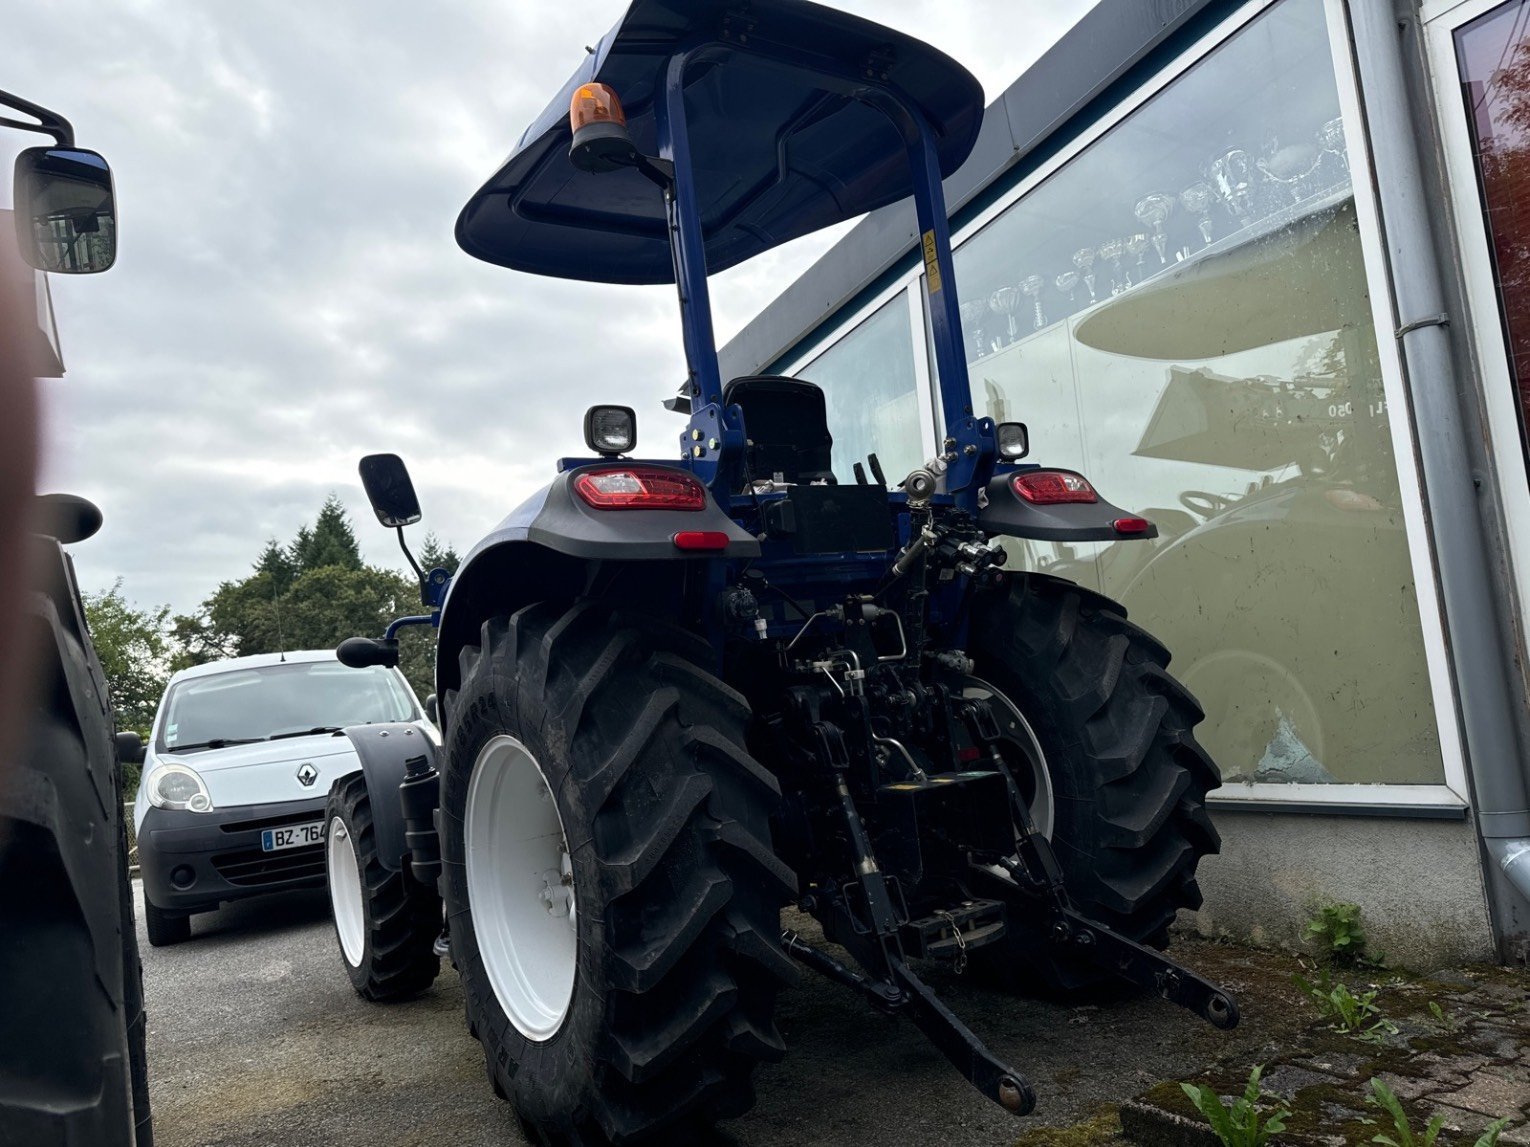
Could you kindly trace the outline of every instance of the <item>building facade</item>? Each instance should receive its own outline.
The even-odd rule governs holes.
[[[1359,903],[1376,946],[1412,964],[1523,954],[1530,931],[1530,816],[1523,604],[1530,574],[1530,494],[1524,426],[1530,391],[1530,0],[1178,0],[1105,0],[989,108],[978,149],[948,184],[968,367],[982,414],[1029,424],[1034,461],[1080,469],[1113,501],[1155,521],[1158,539],[1077,545],[1010,540],[1010,563],[1071,578],[1113,597],[1174,652],[1173,668],[1207,711],[1199,734],[1224,773],[1213,802],[1225,849],[1202,866],[1202,931],[1291,939],[1322,902]],[[826,391],[839,478],[873,450],[893,481],[935,453],[941,430],[913,210],[905,203],[869,216],[722,351],[724,376],[777,372],[812,379]]]

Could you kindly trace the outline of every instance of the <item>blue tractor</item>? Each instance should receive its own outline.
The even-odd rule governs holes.
[[[917,39],[805,0],[636,0],[460,215],[456,239],[473,256],[520,271],[612,283],[677,283],[689,377],[671,408],[688,417],[677,448],[637,458],[632,410],[599,405],[584,420],[589,456],[561,460],[556,477],[477,544],[456,574],[421,572],[426,612],[338,650],[352,666],[396,663],[400,625],[436,625],[440,750],[377,726],[352,733],[365,768],[331,793],[331,892],[347,970],[360,993],[381,1000],[420,991],[450,954],[494,1085],[539,1143],[587,1145],[682,1139],[690,1128],[748,1110],[753,1068],[785,1052],[772,1015],[777,992],[805,965],[918,1026],[985,1097],[1020,1115],[1035,1104],[1025,1076],[986,1048],[915,971],[930,961],[1018,990],[1074,991],[1116,978],[1147,986],[1225,1029],[1238,1021],[1230,996],[1161,953],[1177,910],[1199,906],[1196,863],[1219,846],[1203,800],[1219,775],[1192,733],[1202,712],[1166,669],[1170,654],[1111,601],[1068,581],[1006,568],[1001,538],[1090,541],[1153,537],[1152,524],[1106,502],[1082,474],[1028,464],[1026,427],[979,416],[968,383],[942,182],[970,153],[983,118],[982,88],[959,64]],[[788,240],[912,195],[918,209],[943,431],[942,452],[908,474],[885,476],[874,455],[837,483],[824,394],[809,381],[783,377],[720,378],[708,303],[708,276]],[[361,478],[382,524],[400,530],[421,517],[413,485],[396,455],[364,458]],[[816,920],[838,955],[781,926],[790,905]]]

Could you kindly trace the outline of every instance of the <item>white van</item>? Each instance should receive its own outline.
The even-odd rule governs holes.
[[[402,674],[396,668],[351,669],[340,664],[330,650],[255,655],[193,667],[174,674],[161,701],[144,754],[142,778],[134,810],[150,944],[162,946],[189,938],[191,914],[213,910],[229,901],[268,892],[324,885],[323,809],[332,781],[361,767],[343,727],[381,722],[413,722],[436,743],[440,740]]]

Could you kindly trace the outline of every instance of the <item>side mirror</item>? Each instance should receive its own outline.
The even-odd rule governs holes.
[[[422,514],[410,476],[404,463],[397,454],[366,455],[359,464],[360,477],[368,499],[380,523],[389,528],[400,528],[420,522]]]
[[[399,647],[397,639],[376,639],[357,636],[343,640],[336,648],[337,659],[343,664],[352,668],[366,668],[376,666],[392,668],[399,664]]]
[[[46,494],[37,496],[34,501],[34,530],[53,538],[63,545],[69,545],[88,539],[98,532],[103,522],[103,515],[99,508],[85,498],[67,494]]]
[[[145,759],[145,748],[140,736],[136,731],[118,732],[115,736],[115,745],[118,761],[124,764],[142,764]]]
[[[997,452],[1003,461],[1017,461],[1026,457],[1030,451],[1027,425],[1019,422],[1004,422],[996,425],[995,430]]]
[[[424,702],[424,706],[427,717],[431,723],[435,725],[439,728],[440,723],[439,718],[439,710],[437,694],[431,693],[426,698]]]
[[[112,176],[106,160],[96,152],[79,148],[35,147],[20,152],[15,165],[13,198],[19,250],[28,264],[40,271],[67,274],[85,274],[103,272],[114,264],[116,249],[116,225]]]

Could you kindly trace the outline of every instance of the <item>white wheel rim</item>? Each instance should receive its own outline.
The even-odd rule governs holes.
[[[1044,753],[1033,729],[1019,709],[996,687],[978,678],[969,676],[964,680],[963,698],[986,700],[990,703],[1002,737],[1020,746],[1029,764],[1033,786],[1028,808],[1033,823],[1042,836],[1050,840],[1054,829],[1055,810],[1053,789]],[[1023,784],[1024,778],[1017,774],[1016,781]]]
[[[333,916],[343,957],[351,967],[359,967],[363,959],[365,930],[360,869],[353,842],[342,819],[338,816],[331,819],[327,836],[328,884]]]
[[[467,793],[464,832],[468,901],[479,954],[495,995],[510,1021],[523,1036],[537,1042],[548,1040],[562,1026],[572,999],[577,963],[577,928],[572,867],[561,818],[551,789],[534,756],[514,737],[499,734],[484,746],[476,761]]]

